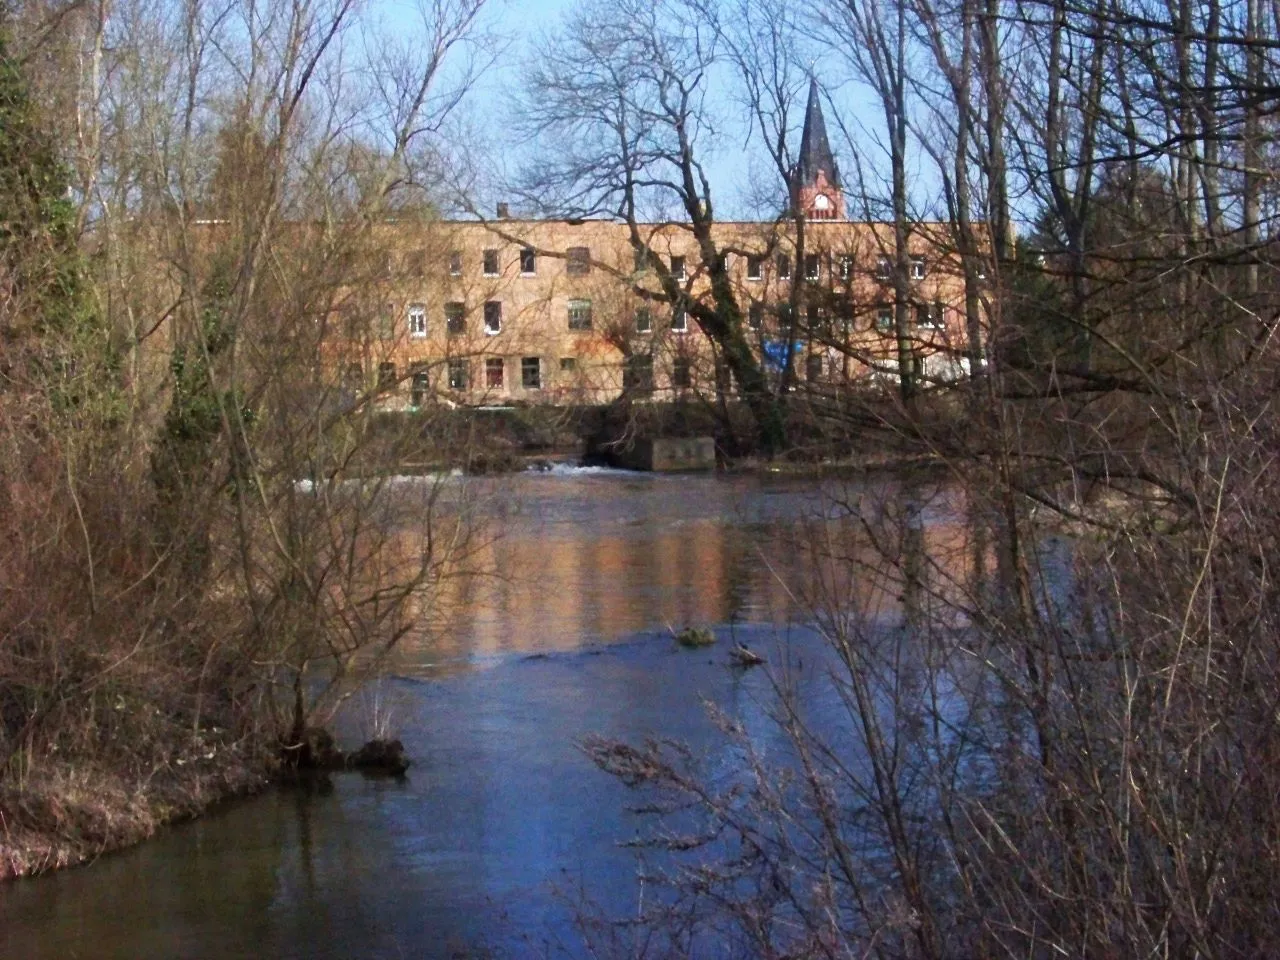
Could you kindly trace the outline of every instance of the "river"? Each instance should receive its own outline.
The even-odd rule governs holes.
[[[623,844],[639,830],[632,792],[594,767],[578,746],[591,733],[633,741],[656,735],[684,740],[711,766],[733,763],[707,716],[707,701],[764,730],[769,674],[729,668],[724,644],[694,652],[676,647],[668,628],[697,623],[746,641],[776,664],[821,659],[799,589],[828,577],[807,560],[803,544],[842,522],[830,500],[866,490],[794,478],[658,476],[564,468],[486,481],[487,526],[495,535],[482,550],[486,574],[458,579],[450,603],[460,611],[447,634],[409,639],[392,679],[355,700],[347,728],[388,720],[416,763],[403,781],[337,775],[326,789],[282,789],[226,808],[89,866],[0,888],[0,956],[5,958],[452,957],[479,947],[507,956],[580,955],[575,919],[585,908],[623,916],[637,908],[636,860]],[[837,578],[828,584],[876,617],[898,618],[897,599],[865,583]],[[925,509],[922,527],[931,548],[946,549],[956,521],[944,499]]]

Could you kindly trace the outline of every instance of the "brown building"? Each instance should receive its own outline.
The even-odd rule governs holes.
[[[626,223],[602,220],[522,220],[506,217],[505,204],[494,221],[451,221],[412,226],[385,224],[382,246],[390,252],[374,342],[341,350],[350,376],[381,388],[385,406],[412,408],[433,397],[463,404],[608,402],[623,392],[666,399],[687,391],[733,389],[716,360],[714,345],[679,308],[669,304],[653,277],[653,259],[660,259],[693,299],[706,294],[705,266],[688,228],[678,223],[640,224],[640,253]],[[768,368],[814,387],[897,378],[898,349],[894,313],[892,224],[848,221],[842,188],[815,85],[810,92],[792,205],[804,213],[804,262],[797,262],[796,221],[717,223],[714,240],[724,253],[751,338]],[[919,369],[927,379],[952,379],[964,373],[963,282],[945,225],[916,224],[911,241],[911,333]]]

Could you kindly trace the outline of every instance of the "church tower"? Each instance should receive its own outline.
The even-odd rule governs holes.
[[[798,161],[793,179],[793,204],[809,221],[846,219],[845,204],[838,169],[829,143],[820,101],[819,89],[816,79],[811,79]]]

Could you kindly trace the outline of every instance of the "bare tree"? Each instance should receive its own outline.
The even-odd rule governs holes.
[[[903,404],[911,408],[917,391],[916,350],[911,327],[911,254],[910,239],[913,224],[910,189],[907,180],[909,119],[908,76],[912,69],[907,5],[896,0],[884,6],[877,0],[866,2],[851,2],[820,7],[814,11],[814,34],[830,43],[833,53],[847,60],[858,77],[872,90],[880,108],[887,140],[885,147],[889,165],[889,205],[892,228],[892,279],[894,290],[894,317],[900,391]]]
[[[903,5],[860,24],[875,49],[860,48],[882,104],[894,107],[900,29],[931,54],[909,72],[913,97],[938,96],[903,127],[922,135],[930,112],[950,136],[973,138],[965,160],[945,140],[932,150],[950,177],[952,231],[961,238],[958,183],[968,181],[995,253],[988,287],[991,355],[983,415],[931,423],[920,401],[913,426],[947,468],[935,491],[917,475],[852,485],[797,542],[816,554],[811,574],[791,586],[809,599],[825,653],[809,675],[778,663],[772,681],[773,722],[764,733],[734,715],[719,718],[742,763],[738,777],[710,777],[697,758],[670,744],[588,746],[598,763],[643,790],[658,816],[646,856],[669,898],[626,930],[664,929],[670,953],[689,952],[710,936],[755,956],[1249,956],[1268,952],[1277,924],[1266,890],[1274,870],[1275,612],[1266,559],[1273,534],[1271,392],[1274,388],[1275,265],[1254,191],[1272,175],[1258,150],[1269,138],[1255,95],[1274,70],[1274,24],[1253,6],[1046,3]],[[1015,258],[1011,220],[1020,202],[1030,227]],[[847,585],[874,582],[900,602],[871,601]],[[819,10],[845,17],[845,4]]]
[[[744,316],[727,268],[726,253],[748,254],[723,240],[715,231],[716,211],[704,158],[717,137],[716,122],[707,109],[709,77],[721,57],[716,24],[705,5],[677,1],[656,3],[627,2],[587,4],[572,13],[566,26],[540,54],[527,79],[524,122],[530,135],[555,145],[540,155],[524,184],[524,195],[541,210],[565,217],[613,216],[627,224],[638,264],[653,282],[636,282],[637,293],[654,302],[685,311],[716,346],[753,414],[762,449],[776,452],[784,442],[783,415],[744,329]],[[700,263],[684,277],[673,271],[664,256],[669,244],[683,248],[682,237],[692,241]],[[576,65],[569,76],[553,65],[565,62]],[[703,284],[707,294],[694,293]]]
[[[0,806],[17,839],[5,869],[32,871],[147,834],[157,816],[190,810],[260,777],[280,745],[295,749],[412,630],[428,631],[438,586],[468,557],[469,527],[461,495],[436,483],[396,492],[384,479],[406,443],[422,444],[418,422],[379,413],[397,380],[378,374],[402,328],[386,308],[394,299],[384,218],[426,208],[433,139],[487,61],[478,0],[439,0],[420,8],[428,57],[412,60],[390,42],[369,42],[376,59],[357,68],[359,21],[355,3],[186,5],[140,1],[76,6],[17,22],[23,57],[2,57],[16,92],[23,72],[40,77],[20,109],[56,172],[61,134],[74,173],[69,194],[41,201],[49,252],[7,244],[4,277],[22,296],[19,317],[30,333],[4,343],[4,364],[24,401],[3,410],[5,526],[17,543],[5,580],[28,588],[0,602]],[[39,69],[65,55],[79,67],[70,132],[38,119],[68,86]],[[96,794],[140,800],[105,808],[106,821],[86,835],[69,800]],[[11,159],[10,170],[31,167],[31,152]],[[32,498],[38,489],[52,491],[48,509]],[[58,191],[51,172],[40,189]]]

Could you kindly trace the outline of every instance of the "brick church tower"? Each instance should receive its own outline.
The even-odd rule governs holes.
[[[798,161],[793,178],[794,205],[810,221],[842,221],[846,219],[845,203],[838,168],[829,144],[816,79],[811,79]]]

